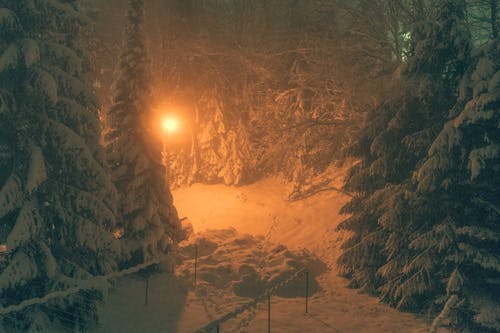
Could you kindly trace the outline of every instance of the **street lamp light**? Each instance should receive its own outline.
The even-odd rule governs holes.
[[[163,130],[167,135],[171,134],[175,132],[179,129],[179,120],[176,118],[172,116],[167,116],[162,119],[161,124]]]
[[[180,122],[178,118],[172,115],[167,115],[161,118],[161,128],[164,133],[162,143],[162,148],[163,162],[165,167],[166,177],[167,182],[169,182],[170,170],[169,160],[167,148],[167,142],[170,136],[175,133],[179,131],[180,126]]]

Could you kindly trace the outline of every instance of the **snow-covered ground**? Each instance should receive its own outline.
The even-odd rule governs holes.
[[[167,272],[150,278],[148,306],[144,306],[145,280],[132,277],[119,281],[110,297],[104,312],[102,327],[95,332],[193,332],[264,292],[268,287],[286,279],[302,267],[310,271],[311,298],[309,305],[309,314],[305,314],[305,276],[301,274],[285,288],[278,291],[271,299],[271,329],[272,333],[315,332],[376,332],[385,333],[426,332],[429,326],[422,320],[379,303],[377,299],[348,288],[346,280],[337,276],[335,263],[344,234],[334,230],[342,218],[338,211],[348,200],[347,195],[334,191],[325,191],[300,201],[290,202],[286,200],[287,187],[275,176],[247,186],[236,187],[198,184],[174,191],[174,203],[181,217],[187,217],[194,227],[195,235],[183,245],[180,256],[184,257],[183,263],[177,268],[175,277]],[[221,324],[220,332],[267,332],[267,303],[264,302]],[[197,285],[193,288],[194,243],[198,244],[198,266]],[[337,170],[330,174],[333,181],[330,185],[340,186],[345,170]]]

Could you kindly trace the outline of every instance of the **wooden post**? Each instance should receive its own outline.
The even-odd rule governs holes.
[[[271,296],[272,295],[268,294],[268,333],[272,332],[271,331]]]
[[[75,329],[75,331],[73,332],[78,333],[84,333],[84,327],[81,323],[80,319],[79,318],[76,324]]]
[[[149,288],[149,277],[147,277],[146,280],[145,297],[145,306],[148,306],[148,302]]]
[[[217,324],[216,328],[216,332],[219,333],[220,333],[220,324]]]
[[[199,245],[195,244],[195,253],[194,270],[194,282],[195,286],[197,282],[197,268],[198,252],[198,246]]]
[[[305,296],[306,300],[305,307],[305,312],[307,315],[308,311],[308,307],[309,289],[309,272],[307,271],[305,272],[306,278],[306,292]]]

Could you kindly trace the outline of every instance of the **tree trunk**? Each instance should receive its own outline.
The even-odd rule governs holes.
[[[199,110],[197,105],[194,105],[194,110],[195,114],[191,128],[191,138],[192,142],[191,149],[191,157],[192,161],[191,170],[190,174],[188,178],[188,184],[190,185],[195,182],[198,174],[199,168],[199,151],[197,139],[197,136],[199,128]]]
[[[499,37],[498,34],[497,14],[498,8],[498,1],[496,0],[490,0],[490,19],[492,31],[492,36],[494,41],[495,40]]]
[[[389,14],[390,28],[393,39],[393,46],[396,59],[398,63],[402,63],[402,51],[400,39],[400,32],[399,23],[396,10],[395,5],[392,1],[389,1],[388,6],[389,4]]]
[[[414,0],[413,3],[414,9],[416,14],[417,22],[421,22],[424,19],[425,15],[425,6],[423,2],[423,0]]]

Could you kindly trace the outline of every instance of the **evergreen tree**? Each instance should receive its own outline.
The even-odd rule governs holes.
[[[462,92],[456,109],[429,149],[429,156],[415,174],[417,188],[414,200],[440,203],[423,207],[415,205],[415,209],[422,218],[417,221],[422,227],[410,240],[410,247],[413,251],[413,271],[425,269],[429,275],[438,279],[435,283],[441,301],[439,307],[443,309],[435,324],[437,330],[441,318],[449,317],[454,328],[467,329],[473,332],[500,332],[500,310],[498,277],[500,273],[500,135],[500,65],[500,42],[495,40],[482,47],[471,72],[466,77],[462,85]]]
[[[167,100],[169,104],[181,109],[180,115],[184,122],[185,137],[177,141],[175,137],[168,140],[175,144],[169,146],[169,180],[173,186],[187,185],[196,182],[212,183],[221,182],[230,185],[237,185],[248,180],[254,165],[247,136],[246,114],[249,106],[242,97],[242,92],[250,82],[259,80],[245,55],[234,51],[234,46],[213,36],[206,36],[210,32],[189,31],[184,28],[186,23],[182,18],[186,13],[181,12],[174,16],[171,33],[165,37],[170,44],[160,51],[163,60],[160,86],[161,99]],[[185,20],[191,20],[207,14],[202,10],[187,16]],[[235,72],[239,73],[238,78],[233,77]]]
[[[140,262],[167,252],[181,237],[179,220],[173,204],[173,199],[166,179],[165,168],[161,163],[161,144],[154,133],[152,108],[150,102],[151,98],[150,79],[143,28],[144,20],[143,0],[130,0],[123,49],[118,68],[118,72],[114,88],[114,97],[113,104],[107,113],[106,118],[108,127],[105,134],[106,148],[114,182],[119,192],[119,224],[123,229],[124,249],[128,252],[128,262]]]
[[[80,46],[80,37],[88,20],[75,1],[40,1],[6,0],[0,3],[0,250],[0,302],[4,307],[21,301],[78,285],[83,279],[113,271],[121,251],[119,243],[114,237],[116,194],[115,189],[103,165],[103,154],[99,145],[100,127],[97,113],[98,103],[92,91],[89,76],[90,65],[85,52]],[[96,319],[96,306],[74,295],[64,299],[55,299],[43,306],[33,306],[21,312],[2,317],[2,323],[8,331],[16,330],[46,332],[48,323],[63,323],[72,326],[79,322],[86,327],[89,319]]]
[[[410,192],[413,186],[411,180],[415,167],[421,164],[431,144],[445,121],[449,111],[456,99],[456,89],[468,63],[469,53],[469,36],[465,24],[465,1],[442,0],[436,3],[432,11],[432,19],[416,26],[412,34],[412,46],[409,51],[409,59],[396,83],[399,89],[395,89],[392,97],[384,101],[368,114],[365,125],[352,151],[361,161],[351,171],[346,184],[347,189],[358,194],[343,210],[353,215],[342,223],[340,227],[353,231],[353,236],[344,246],[344,252],[339,260],[345,274],[351,277],[354,286],[363,287],[369,291],[381,294],[384,299],[399,307],[423,308],[434,300],[424,296],[433,294],[434,279],[424,270],[414,270],[413,252],[408,246],[409,241],[422,227],[416,222],[420,217],[412,206],[436,205],[436,202],[413,201]]]

